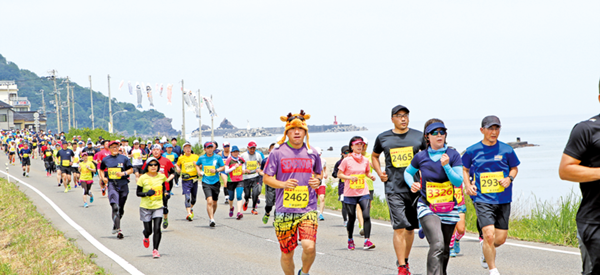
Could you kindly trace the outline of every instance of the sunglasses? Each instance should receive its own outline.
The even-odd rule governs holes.
[[[444,130],[435,130],[429,133],[434,136],[441,135],[446,135],[446,131]]]
[[[296,118],[301,119],[299,120],[303,121],[305,120],[303,116],[290,116],[287,121],[290,122]]]
[[[147,166],[152,167],[156,167],[160,165],[158,164],[150,164]]]
[[[349,151],[345,151],[345,152],[342,153],[344,154],[349,154],[350,152]]]

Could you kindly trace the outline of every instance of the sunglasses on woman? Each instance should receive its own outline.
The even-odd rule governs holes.
[[[156,167],[160,165],[158,164],[150,164],[147,166],[152,167]]]
[[[430,133],[430,134],[434,136],[441,135],[446,135],[446,131],[444,130],[435,130]]]

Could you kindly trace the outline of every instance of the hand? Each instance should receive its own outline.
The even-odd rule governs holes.
[[[377,178],[373,175],[369,175],[369,178],[373,181],[377,180],[375,179]]]
[[[124,172],[117,172],[114,174],[118,177],[123,177],[124,176]]]
[[[506,177],[499,181],[500,185],[504,187],[504,188],[508,188],[512,182],[511,182],[510,178]]]
[[[310,178],[308,182],[311,187],[316,190],[321,185],[321,181],[317,178],[313,177],[314,178]]]
[[[147,197],[148,196],[152,196],[155,195],[156,192],[154,190],[150,189],[150,190],[146,192]]]
[[[382,182],[387,182],[388,180],[388,176],[386,172],[384,171],[380,174],[379,175],[379,176]]]
[[[245,170],[244,171],[245,174],[250,174],[251,172],[251,171],[247,169]]]
[[[411,187],[411,191],[414,193],[418,192],[421,188],[421,186],[420,182],[414,182]]]
[[[295,179],[290,179],[285,182],[284,183],[284,188],[294,189],[298,184],[298,181]]]
[[[468,195],[472,196],[476,196],[477,194],[477,186],[476,188],[475,184],[466,184],[465,186],[465,190],[467,194]]]
[[[209,171],[211,174],[215,174],[216,172],[216,170],[214,169],[209,169]]]
[[[449,157],[446,153],[444,154],[443,154],[440,160],[441,161],[441,165],[444,166],[449,163]]]
[[[91,169],[89,165],[86,165],[86,167],[88,170],[92,170]]]
[[[353,182],[355,182],[359,179],[357,177],[353,176],[349,176],[349,180]]]
[[[328,175],[326,175],[328,174],[324,175],[323,179],[328,179]]]

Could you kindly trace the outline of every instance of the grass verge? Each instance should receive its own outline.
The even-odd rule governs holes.
[[[17,186],[8,182],[4,179],[0,179],[0,274],[106,274],[105,270],[97,266],[91,259],[93,255],[86,255],[69,239],[65,238],[63,233],[53,228],[47,220],[38,212],[33,204]]]

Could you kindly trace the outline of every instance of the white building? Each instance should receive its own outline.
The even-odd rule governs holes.
[[[21,112],[30,111],[31,105],[27,97],[18,97],[18,91],[17,84],[13,81],[0,81],[0,101],[2,101],[9,104],[13,107],[15,112]]]

